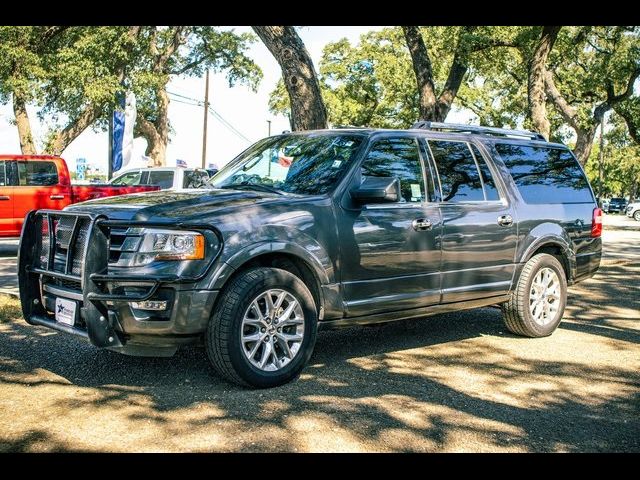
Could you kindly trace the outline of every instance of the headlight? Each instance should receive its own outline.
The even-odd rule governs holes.
[[[140,266],[145,265],[155,260],[200,260],[205,258],[205,240],[202,234],[195,232],[170,230],[150,229],[143,229],[141,233],[141,240],[132,266]]]

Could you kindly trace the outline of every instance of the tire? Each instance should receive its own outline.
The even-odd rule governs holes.
[[[535,338],[548,336],[552,334],[560,323],[566,306],[567,290],[567,283],[564,269],[556,257],[544,253],[533,256],[525,265],[522,270],[515,289],[512,293],[509,301],[501,305],[504,319],[507,329],[511,332],[518,335]],[[557,299],[553,298],[548,303],[550,309],[558,308],[554,314],[536,321],[532,314],[530,306],[530,296],[533,290],[532,285],[543,269],[551,269],[557,277]],[[537,308],[543,308],[545,302],[543,301]],[[548,274],[546,270],[542,274]]]
[[[267,388],[284,384],[297,377],[308,362],[312,354],[317,334],[317,309],[312,295],[302,280],[288,271],[276,268],[255,268],[240,273],[223,291],[217,303],[218,307],[210,319],[205,337],[205,344],[207,355],[216,372],[227,380],[244,386]],[[256,317],[260,316],[252,306],[255,300],[261,314],[267,313],[266,299],[267,292],[285,292],[282,305],[290,306],[295,303],[290,299],[295,300],[300,308],[293,311],[295,325],[289,325],[279,329],[274,326],[278,323],[275,316],[266,324],[266,316],[249,324],[243,324],[243,320],[250,315]],[[259,362],[266,350],[269,361],[264,368],[252,363],[245,349],[255,351],[253,361]],[[259,341],[252,343],[243,342],[242,335],[258,335],[267,338],[264,345]],[[302,341],[289,344],[282,335],[289,335],[294,327],[293,335],[302,335]],[[283,341],[292,358],[285,356]],[[277,311],[286,312],[286,306]],[[277,370],[269,371],[264,369],[271,367]],[[297,348],[295,355],[290,353]],[[301,323],[299,314],[303,317]]]
[[[640,221],[640,210],[637,210],[633,215],[633,217],[636,221]]]

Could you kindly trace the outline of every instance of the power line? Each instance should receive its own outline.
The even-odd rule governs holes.
[[[209,105],[208,111],[226,127],[233,133],[239,137],[247,142],[251,143],[252,141],[229,122],[220,114],[216,111]],[[178,97],[183,100],[173,99],[176,103],[180,103],[188,105],[200,107],[204,105],[204,102],[194,98],[173,92],[167,91],[167,93],[173,96]],[[190,103],[184,100],[187,100],[195,103]]]

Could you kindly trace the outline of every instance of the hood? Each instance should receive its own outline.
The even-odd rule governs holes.
[[[112,219],[125,220],[134,220],[167,219],[178,218],[182,221],[205,216],[215,211],[230,208],[240,208],[260,204],[281,202],[284,198],[289,200],[297,195],[279,195],[274,193],[240,190],[218,189],[187,189],[183,190],[166,190],[109,197],[87,201],[69,206],[65,210],[70,211],[94,214],[102,214]]]

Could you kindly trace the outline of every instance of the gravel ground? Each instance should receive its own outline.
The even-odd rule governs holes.
[[[77,340],[43,328],[28,326],[20,317],[15,300],[0,297],[0,323],[0,451],[6,451],[364,451],[471,452],[640,451],[640,260],[640,230],[632,223],[618,231],[626,240],[630,230],[634,236],[622,250],[630,255],[610,256],[594,278],[571,288],[565,319],[553,336],[542,339],[519,338],[506,332],[497,309],[482,309],[372,327],[361,327],[320,333],[312,361],[296,382],[270,390],[251,391],[220,381],[208,366],[202,348],[189,348],[168,359],[133,358],[98,350]],[[616,241],[616,233],[608,233],[609,242]]]

